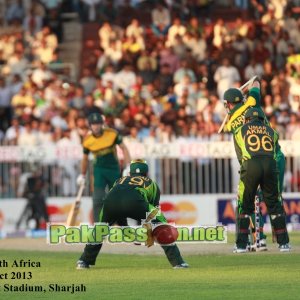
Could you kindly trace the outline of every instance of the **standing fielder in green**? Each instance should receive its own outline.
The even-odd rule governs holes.
[[[104,200],[104,204],[100,214],[99,221],[110,225],[117,224],[121,226],[127,226],[126,218],[131,218],[139,221],[146,219],[147,215],[155,209],[155,207],[159,205],[160,195],[160,191],[158,185],[147,176],[148,172],[148,166],[145,160],[136,160],[131,162],[130,167],[130,175],[122,177],[116,181],[113,187],[106,196]],[[88,269],[90,265],[94,265],[97,257],[102,247],[102,243],[98,244],[87,244],[83,253],[77,263],[77,269]],[[162,247],[171,265],[176,269],[188,268],[189,264],[185,263],[176,244],[164,246]],[[160,215],[156,215],[154,222],[167,223],[165,218],[161,212]],[[146,245],[149,247],[153,245],[150,232]]]
[[[243,93],[249,93],[244,103],[243,98],[243,94],[239,89],[235,88],[231,88],[227,90],[224,94],[224,103],[230,117],[230,118],[225,127],[225,132],[231,132],[234,136],[238,130],[244,123],[244,116],[246,112],[250,107],[254,107],[259,109],[264,116],[264,120],[265,124],[269,126],[270,124],[263,111],[261,107],[260,84],[257,78],[250,86],[243,89]],[[284,155],[281,150],[278,140],[276,143],[276,156],[277,168],[279,171],[279,180],[278,182],[280,200],[282,204],[283,181],[284,179],[285,163],[285,159]],[[263,232],[263,225],[264,225],[262,216],[260,214],[260,228],[261,250],[266,249],[266,241],[265,243],[266,236]],[[241,166],[242,159],[242,155],[241,151],[237,145],[235,138],[234,141],[234,145],[238,160]],[[253,225],[254,223],[254,214],[252,214]]]
[[[236,131],[234,138],[237,146],[241,150],[242,159],[238,192],[238,207],[239,211],[237,227],[238,231],[234,253],[242,253],[247,252],[248,235],[248,231],[251,215],[254,210],[254,200],[259,184],[261,188],[263,197],[266,204],[271,221],[276,237],[281,252],[290,252],[289,238],[287,230],[284,210],[279,196],[278,177],[278,172],[276,158],[276,146],[278,139],[278,133],[264,122],[265,114],[258,108],[249,108],[245,114],[245,124]]]
[[[88,122],[90,127],[91,133],[87,135],[83,142],[83,158],[81,164],[81,173],[77,179],[77,185],[85,185],[85,179],[89,161],[88,157],[90,152],[92,152],[94,156],[93,167],[93,185],[94,189],[93,194],[93,211],[94,221],[97,222],[103,205],[103,199],[105,195],[105,190],[108,185],[109,190],[115,181],[121,176],[119,164],[116,151],[116,144],[120,147],[123,152],[124,158],[124,165],[130,164],[130,156],[127,147],[122,141],[122,137],[113,129],[104,127],[104,122],[102,116],[98,113],[93,113],[88,116]]]

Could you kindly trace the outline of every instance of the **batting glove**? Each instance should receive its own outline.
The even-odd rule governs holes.
[[[76,181],[78,186],[85,185],[85,181],[86,181],[85,175],[81,174],[77,177],[77,180]]]

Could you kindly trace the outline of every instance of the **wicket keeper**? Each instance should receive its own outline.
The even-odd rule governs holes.
[[[118,145],[123,152],[124,158],[124,165],[130,164],[130,157],[129,152],[126,146],[122,141],[121,135],[113,129],[104,127],[104,121],[102,117],[99,113],[91,113],[88,117],[90,132],[85,138],[83,142],[83,158],[81,164],[81,173],[77,179],[77,185],[84,185],[89,161],[88,156],[91,151],[94,157],[93,166],[93,185],[94,189],[93,194],[93,210],[94,222],[98,221],[99,215],[103,205],[103,198],[105,195],[105,191],[106,185],[110,189],[115,181],[121,176],[119,162],[117,157],[116,146]]]
[[[122,177],[116,181],[113,187],[106,196],[104,200],[104,204],[100,214],[99,222],[107,223],[110,225],[117,224],[121,226],[127,226],[126,218],[131,218],[139,221],[146,219],[147,215],[155,209],[155,207],[159,205],[160,195],[160,191],[158,185],[147,176],[148,172],[148,164],[143,160],[136,160],[131,162],[130,167],[130,175]],[[90,265],[94,265],[97,257],[102,247],[102,243],[98,244],[87,244],[82,255],[77,263],[77,269],[87,269]],[[162,247],[171,265],[176,269],[187,268],[190,266],[184,261],[176,244]],[[167,223],[165,218],[162,213],[155,216],[154,222]],[[152,244],[148,244],[149,247],[154,243],[152,240]]]

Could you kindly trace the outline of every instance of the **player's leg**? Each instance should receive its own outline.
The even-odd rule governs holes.
[[[94,181],[93,202],[93,214],[94,222],[98,222],[100,212],[103,206],[103,199],[106,194],[105,189],[108,183],[105,176],[106,169],[104,169],[96,165],[94,165],[94,173],[93,171],[94,177]]]
[[[284,179],[285,165],[285,157],[283,153],[279,150],[276,157],[277,166],[279,173],[278,181],[279,189],[279,193],[281,201],[282,201],[283,183]],[[267,238],[263,230],[265,222],[260,209],[259,219],[260,227],[260,249],[263,250],[267,250],[266,239]],[[259,188],[257,192],[257,196],[259,197],[260,203],[263,201],[263,197],[261,189]],[[251,215],[251,216],[253,224],[255,224],[255,213]],[[255,227],[252,229],[255,230]]]
[[[282,196],[283,190],[284,175],[285,171],[286,160],[284,154],[279,149],[276,156],[277,168],[279,172],[278,180],[280,197]]]
[[[132,200],[127,199],[126,201],[128,209],[127,214],[130,218],[137,220],[141,220],[146,219],[148,213],[152,211],[156,207],[146,202],[139,194],[138,196],[134,190],[134,194],[129,198]],[[167,258],[171,265],[175,268],[189,268],[188,264],[184,261],[179,250],[178,246],[176,244],[168,246],[162,246]],[[160,212],[155,218],[154,223],[167,223],[165,216]]]
[[[118,200],[119,195],[115,195],[114,193],[109,193],[105,199],[106,203],[102,208],[99,217],[99,222],[104,223],[106,223],[110,225],[114,224],[118,219],[121,219],[119,214],[118,213],[117,208],[120,208],[119,203],[118,203],[113,200]],[[102,247],[103,243],[99,243],[97,244],[87,244],[84,249],[84,250],[77,263],[77,269],[84,269],[89,268],[90,265],[95,265],[96,259]]]
[[[233,252],[240,253],[246,252],[248,241],[248,237],[250,221],[250,217],[254,210],[254,200],[257,189],[259,183],[261,171],[258,162],[254,159],[246,161],[242,164],[240,174],[240,180],[238,188],[238,214],[237,231],[236,248]]]
[[[276,165],[273,160],[263,160],[264,172],[264,180],[261,186],[263,192],[263,196],[265,200],[270,217],[272,226],[273,226],[276,237],[277,242],[279,245],[281,251],[290,251],[289,242],[289,237],[287,232],[285,215],[279,193],[278,180],[278,171]]]
[[[112,188],[115,181],[121,177],[121,175],[120,171],[119,166],[114,167],[116,168],[106,169],[106,170],[104,175],[109,188],[110,189]]]

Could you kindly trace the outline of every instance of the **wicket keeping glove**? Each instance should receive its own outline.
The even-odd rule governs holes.
[[[85,185],[85,181],[86,181],[85,175],[81,174],[77,177],[77,180],[76,181],[78,186]]]

